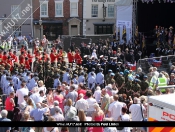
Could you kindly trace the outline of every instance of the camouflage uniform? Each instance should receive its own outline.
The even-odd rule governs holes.
[[[143,93],[142,91],[145,91],[147,88],[148,90],[149,84],[147,80],[143,80],[141,83],[141,95],[143,95],[147,96],[147,92]]]
[[[124,87],[126,90],[126,94],[128,97],[132,95],[132,92],[129,90],[132,90],[132,85],[133,85],[132,81],[127,81],[127,82]]]
[[[132,96],[133,98],[136,92],[139,94],[140,94],[141,88],[141,87],[138,82],[134,81],[132,87]]]
[[[117,83],[119,88],[125,83],[125,79],[121,74],[118,78],[118,82]],[[123,86],[119,91],[120,92],[117,94],[121,94],[125,93],[125,88]]]

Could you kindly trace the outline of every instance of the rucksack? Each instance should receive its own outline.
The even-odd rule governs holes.
[[[14,111],[13,120],[11,121],[20,121],[22,118],[22,114],[21,110],[17,107],[13,109],[15,110]]]

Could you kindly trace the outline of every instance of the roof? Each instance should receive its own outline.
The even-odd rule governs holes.
[[[63,21],[61,20],[42,20],[42,24],[48,24],[46,23],[50,24],[54,24],[63,23]],[[39,24],[39,20],[33,20],[33,22],[36,26],[37,25]]]
[[[160,106],[161,107],[165,107],[170,109],[175,110],[175,100],[174,102],[175,98],[175,94],[167,94],[163,95],[155,96],[150,96],[148,100],[148,102],[153,104],[154,105]]]

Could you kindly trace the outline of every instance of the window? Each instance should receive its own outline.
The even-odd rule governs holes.
[[[20,5],[12,5],[11,8],[11,14],[12,18],[16,17],[17,19],[19,17],[20,19],[21,13],[21,9]]]
[[[114,17],[114,5],[109,4],[108,7],[108,17]]]
[[[92,5],[91,12],[92,17],[98,17],[98,5]]]
[[[76,2],[72,3],[71,4],[71,11],[70,16],[78,16],[78,3]]]
[[[113,25],[112,24],[110,25],[94,25],[94,33],[97,34],[113,34]]]
[[[63,18],[63,2],[55,2],[55,16],[62,16]]]
[[[16,26],[13,26],[12,32],[14,33],[15,37],[18,37],[21,33],[21,26],[14,25]]]
[[[40,4],[40,16],[43,17],[48,17],[48,1],[45,2],[41,1]]]

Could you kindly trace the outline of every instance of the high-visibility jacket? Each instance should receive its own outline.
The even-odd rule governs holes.
[[[157,77],[154,75],[151,79],[151,80],[149,84],[149,86],[153,87],[154,90],[156,82],[157,81]],[[155,82],[152,81],[155,80]],[[154,88],[153,86],[154,84]]]
[[[167,86],[167,79],[164,77],[160,77],[162,78],[158,78],[158,87],[163,86]],[[165,92],[165,89],[161,89],[160,88],[161,92]]]

